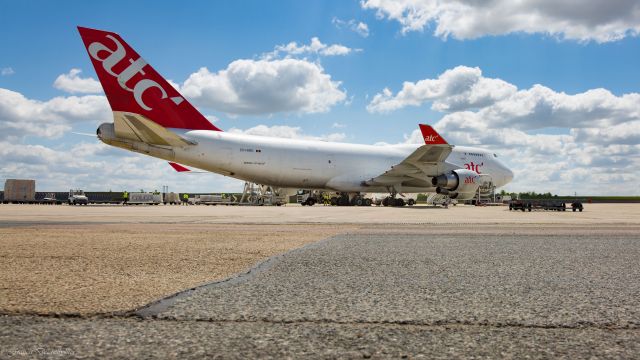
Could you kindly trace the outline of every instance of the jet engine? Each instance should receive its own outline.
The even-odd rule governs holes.
[[[436,193],[441,194],[448,195],[450,198],[464,200],[472,199],[475,195],[480,185],[480,175],[473,171],[465,169],[456,169],[449,173],[443,174],[432,178],[432,185],[436,187]]]

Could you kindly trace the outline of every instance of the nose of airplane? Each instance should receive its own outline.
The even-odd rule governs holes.
[[[513,171],[507,168],[504,169],[506,170],[505,177],[505,184],[511,182],[513,180],[514,176],[514,175]]]

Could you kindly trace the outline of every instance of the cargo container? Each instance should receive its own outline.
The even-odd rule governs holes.
[[[133,205],[142,204],[148,204],[157,205],[163,202],[162,199],[162,194],[146,193],[140,192],[135,193],[129,193],[129,199],[127,204]]]
[[[180,198],[178,193],[170,192],[164,194],[164,205],[169,204],[173,205],[180,204],[181,202]]]
[[[3,201],[8,202],[35,202],[35,180],[21,179],[8,179],[5,181],[4,192],[4,197]]]

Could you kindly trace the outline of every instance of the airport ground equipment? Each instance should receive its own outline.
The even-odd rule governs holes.
[[[244,189],[239,202],[233,202],[234,204],[243,205],[255,205],[253,206],[271,205],[280,206],[286,204],[288,198],[286,189],[277,188],[267,185],[263,185],[247,182],[245,182]]]
[[[426,200],[427,205],[442,206],[446,205],[444,204],[456,206],[458,204],[458,200],[456,199],[448,199],[447,196],[440,194],[434,193],[430,193],[427,198],[427,202]]]
[[[566,211],[566,204],[564,201],[552,200],[546,200],[542,201],[534,202],[534,208],[545,210],[554,211]]]
[[[83,190],[77,189],[75,190],[71,189],[70,191],[69,189],[68,204],[71,205],[88,205],[89,201],[88,197],[85,194]]]
[[[166,192],[168,193],[164,193],[163,199],[163,203],[166,205],[169,204],[173,205],[180,204],[181,202],[180,198],[178,193],[170,192]]]
[[[351,198],[349,202],[349,205],[354,206],[371,206],[373,201],[369,198],[368,198],[361,194],[354,194]]]
[[[41,201],[42,204],[58,205],[62,204],[62,201],[58,200],[55,193],[53,192],[49,193],[46,193],[44,198]]]
[[[582,202],[575,200],[571,203],[572,210],[573,212],[578,211],[582,212],[583,210],[583,206]]]
[[[317,190],[300,189],[297,194],[297,202],[304,206],[306,205],[311,206],[324,203],[326,198],[329,206],[370,206],[373,204],[373,200],[364,194],[356,193],[348,193],[342,192],[340,193]]]
[[[391,196],[390,196],[383,199],[382,204],[384,206],[388,206],[401,207],[406,205],[406,203],[404,199],[400,198],[395,198]]]
[[[509,210],[519,210],[523,211],[523,212],[527,210],[530,211],[532,210],[532,206],[531,202],[523,200],[517,200],[512,200],[509,204]]]
[[[297,194],[297,202],[302,205],[312,206],[316,204],[322,204],[325,200],[325,196],[328,196],[328,201],[331,206],[369,206],[373,205],[384,206],[403,206],[407,205],[411,206],[416,204],[416,194],[407,195],[403,194],[398,197],[392,197],[385,193],[361,193],[331,192],[316,190],[300,189]]]
[[[218,194],[205,194],[195,195],[194,203],[200,205],[230,205],[234,203],[234,201],[231,196],[227,196],[226,194],[216,193]]]
[[[102,191],[91,192],[85,191],[85,194],[88,198],[90,204],[121,204],[124,200],[124,192]]]
[[[323,201],[322,200],[321,193],[315,190],[310,190],[302,189],[297,191],[297,203],[298,203],[304,206],[312,206]]]
[[[163,199],[162,194],[158,193],[136,192],[129,194],[129,199],[127,203],[129,205],[142,205],[146,204],[151,205],[158,205],[163,203]]]
[[[395,194],[401,198],[391,196],[387,193],[372,193],[366,195],[371,198],[372,204],[379,206],[403,206],[407,205],[412,206],[416,204],[417,195],[419,195],[415,193],[411,194]]]
[[[31,201],[20,200],[22,201],[13,201],[5,200],[3,192],[0,190],[0,197],[3,203],[18,203],[41,204],[55,204],[57,205],[70,203],[69,202],[70,191],[58,192],[35,192],[35,199]],[[84,192],[84,194],[88,199],[88,204],[118,204],[123,201],[121,192],[103,191],[105,192]]]
[[[530,211],[534,210],[555,211],[566,211],[567,208],[565,200],[549,199],[531,200],[527,200],[517,199],[509,202],[509,210],[513,210]],[[582,203],[578,202],[574,202],[571,204],[573,211],[579,210],[582,211]]]
[[[8,203],[30,203],[35,202],[35,180],[27,179],[6,179],[4,187],[4,195],[3,202]]]
[[[406,205],[411,206],[415,205],[416,201],[412,198],[404,199],[406,198],[400,197],[388,196],[383,199],[381,203],[382,206],[388,206],[401,207]]]

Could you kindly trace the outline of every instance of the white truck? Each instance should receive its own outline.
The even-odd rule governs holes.
[[[76,190],[71,189],[69,192],[68,203],[70,205],[88,205],[89,201],[88,197],[85,194],[83,190],[76,189]]]

